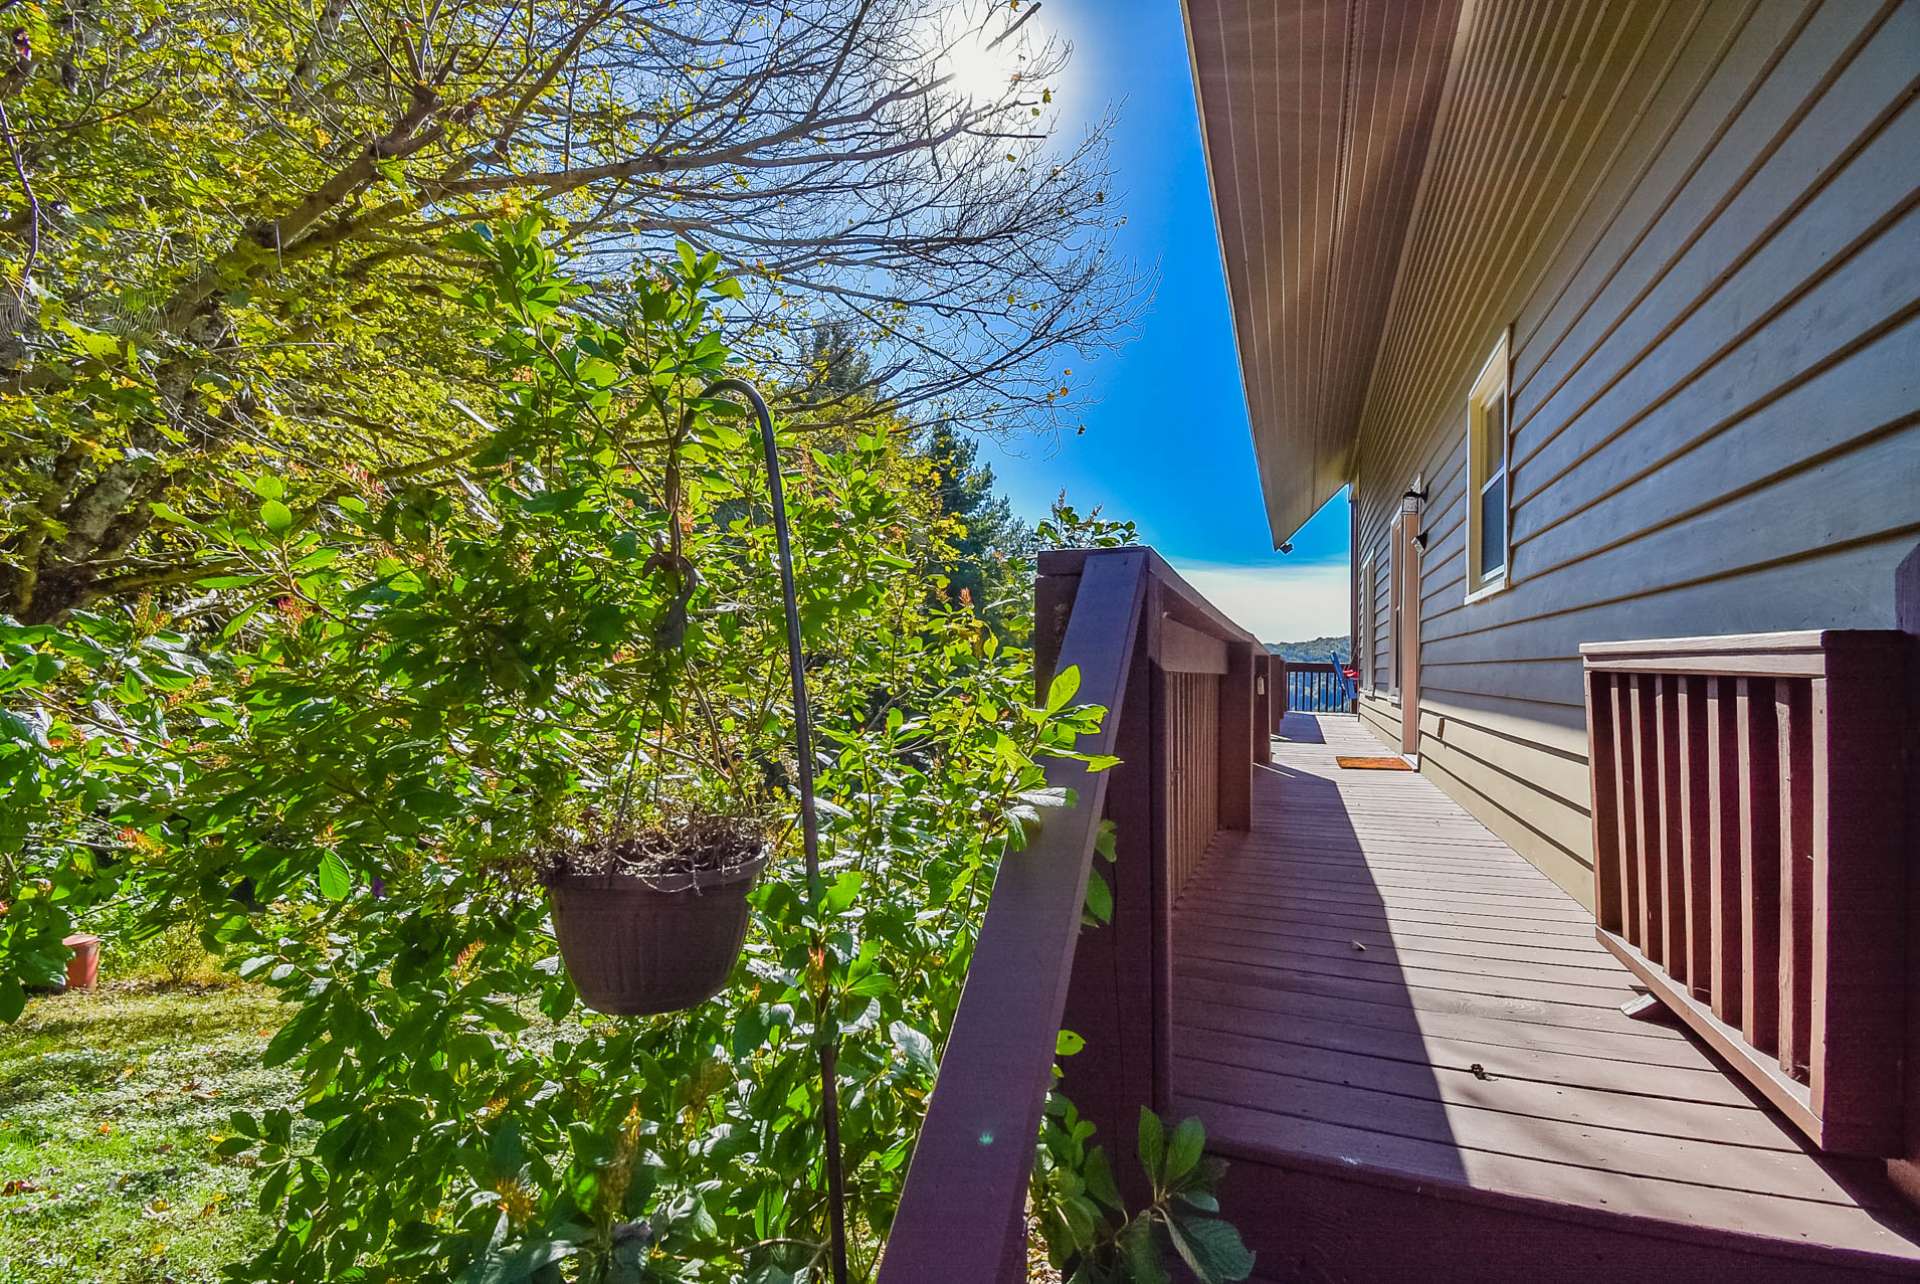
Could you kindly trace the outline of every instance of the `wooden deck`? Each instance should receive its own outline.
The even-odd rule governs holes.
[[[1593,917],[1418,773],[1339,769],[1335,754],[1381,754],[1381,742],[1349,715],[1289,715],[1255,786],[1252,832],[1220,834],[1175,909],[1173,1106],[1206,1122],[1212,1149],[1232,1160],[1226,1207],[1259,1252],[1261,1279],[1725,1278],[1830,1279],[1848,1271],[1920,1277],[1920,1232],[1874,1162],[1814,1157],[1793,1130],[1680,1027],[1629,1019],[1618,1008],[1637,994],[1628,972],[1595,942]]]

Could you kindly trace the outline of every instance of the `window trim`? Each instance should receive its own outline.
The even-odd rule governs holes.
[[[1465,603],[1473,603],[1505,590],[1512,584],[1511,371],[1511,325],[1507,326],[1476,377],[1467,397],[1467,467],[1466,472]],[[1501,538],[1501,563],[1498,569],[1484,576],[1479,570],[1483,542],[1482,517],[1484,493],[1497,479],[1502,487],[1503,516]],[[1499,397],[1502,423],[1498,471],[1481,481],[1475,477],[1485,419],[1481,408],[1491,403],[1495,396]]]

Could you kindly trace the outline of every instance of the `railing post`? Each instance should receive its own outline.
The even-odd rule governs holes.
[[[1920,726],[1920,545],[1916,545],[1895,571],[1895,625],[1906,634],[1903,725],[1908,729],[1904,753],[1907,767],[1906,794],[1907,884],[1905,906],[1907,944],[1905,1056],[1902,1076],[1904,1123],[1902,1155],[1889,1163],[1889,1173],[1908,1201],[1920,1206],[1920,874],[1915,857],[1920,855],[1920,737],[1914,730]]]
[[[1253,643],[1239,642],[1227,646],[1227,672],[1218,679],[1218,824],[1221,829],[1245,830],[1251,827],[1252,777],[1256,723],[1253,698]]]
[[[1272,698],[1272,665],[1270,656],[1262,646],[1254,650],[1254,677],[1255,681],[1254,704],[1255,735],[1254,740],[1254,761],[1259,764],[1271,764]]]
[[[1036,703],[1044,704],[1057,665],[1062,643],[1081,577],[1076,575],[1042,573],[1035,580],[1035,611],[1033,643]]]
[[[1274,662],[1277,672],[1277,709],[1275,719],[1275,731],[1279,730],[1281,721],[1290,710],[1291,702],[1291,687],[1290,666],[1284,658],[1276,656]]]

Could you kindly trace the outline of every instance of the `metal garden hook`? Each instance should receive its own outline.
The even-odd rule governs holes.
[[[805,686],[800,627],[790,537],[774,429],[768,406],[755,387],[744,379],[728,375],[706,386],[702,398],[735,392],[750,404],[760,429],[776,535],[791,676],[804,854],[810,902],[818,904],[820,893],[818,834],[811,751],[811,714]],[[845,1201],[837,1093],[837,1037],[822,1042],[819,1051],[822,1087],[822,1116],[826,1147],[825,1166],[828,1177],[832,1267],[835,1284],[847,1284]]]

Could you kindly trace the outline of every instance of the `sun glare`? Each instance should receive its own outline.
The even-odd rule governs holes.
[[[947,72],[951,75],[954,90],[965,97],[981,100],[997,99],[1006,92],[1018,71],[1015,40],[1003,41],[999,47],[993,47],[990,35],[972,32],[958,40],[949,51]]]

